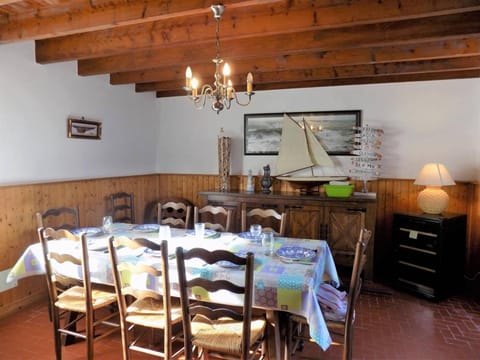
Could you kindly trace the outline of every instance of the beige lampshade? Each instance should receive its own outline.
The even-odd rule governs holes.
[[[440,163],[429,163],[424,165],[416,179],[414,183],[416,185],[436,186],[440,186],[455,185],[455,183],[448,171],[444,165]]]
[[[417,198],[417,204],[421,210],[428,214],[441,214],[448,206],[449,198],[447,193],[441,189],[441,186],[455,185],[454,181],[443,164],[437,163],[427,163],[421,170],[414,183],[416,185],[424,185],[427,187],[422,191],[420,192]]]

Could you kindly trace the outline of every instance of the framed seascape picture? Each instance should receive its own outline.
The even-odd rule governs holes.
[[[283,119],[285,114],[303,126],[303,121],[308,125],[316,137],[329,155],[350,155],[353,150],[353,137],[356,132],[355,127],[361,126],[361,110],[347,110],[341,111],[302,112],[286,113],[250,114],[244,114],[244,155],[278,155],[281,140]]]
[[[96,121],[92,121],[81,119],[77,119],[69,118],[67,125],[67,136],[70,138],[98,139],[101,139],[101,134],[102,126],[101,122]]]

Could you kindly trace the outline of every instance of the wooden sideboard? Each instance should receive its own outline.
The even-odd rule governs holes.
[[[255,208],[271,208],[287,213],[286,236],[299,238],[322,239],[328,242],[337,264],[344,265],[351,261],[355,245],[362,227],[372,230],[372,236],[367,251],[368,261],[366,265],[366,278],[373,279],[374,273],[374,236],[376,216],[376,199],[357,196],[345,198],[330,198],[324,195],[302,195],[295,193],[269,193],[271,194],[240,192],[200,192],[200,206],[208,204],[225,207],[232,210],[233,224],[232,231],[237,232],[241,231],[241,210]]]

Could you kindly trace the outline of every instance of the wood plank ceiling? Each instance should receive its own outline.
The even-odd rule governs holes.
[[[238,91],[244,91],[247,72],[252,71],[254,78],[254,90],[298,88],[337,85],[480,77],[480,0],[223,0],[225,12],[220,24],[220,54],[232,67],[232,79]],[[158,97],[184,95],[185,69],[189,64],[197,77],[208,83],[213,83],[214,65],[211,60],[215,55],[215,23],[209,7],[216,1],[196,0],[0,0],[0,44],[30,40],[35,40],[36,61],[41,64],[74,60],[78,62],[78,75],[110,74],[110,84],[134,84],[137,92],[154,91]]]

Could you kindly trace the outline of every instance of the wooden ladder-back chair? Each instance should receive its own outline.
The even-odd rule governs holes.
[[[80,227],[79,212],[78,207],[73,208],[65,207],[61,207],[59,208],[54,208],[48,209],[44,212],[37,212],[36,215],[37,227],[50,227],[54,229],[64,229],[71,230]]]
[[[79,241],[80,237],[73,234],[68,230],[64,229],[60,229],[56,230],[53,228],[49,227],[44,229],[43,234],[47,241],[51,240],[68,239],[74,241]],[[69,277],[63,276],[60,274],[56,274],[56,283],[55,283],[57,294],[59,294],[67,289],[72,286],[81,284],[81,280],[76,280],[72,281],[73,279]],[[53,320],[52,315],[52,311],[50,305],[50,294],[48,294],[48,302],[49,318],[51,322]],[[40,235],[41,233],[37,231],[39,238],[39,242],[42,246],[42,239]],[[47,277],[47,284],[48,282],[48,275]]]
[[[185,360],[191,360],[195,351],[200,356],[225,359],[252,359],[259,355],[263,358],[265,346],[265,333],[266,321],[264,316],[252,317],[253,287],[254,257],[253,253],[248,253],[246,257],[240,257],[228,251],[218,250],[211,252],[205,249],[197,248],[186,251],[179,246],[176,250],[177,265],[179,280],[180,296],[182,307],[185,347]],[[186,262],[192,259],[201,260],[208,264],[214,264],[220,261],[228,261],[242,267],[244,274],[244,285],[235,284],[228,280],[215,280],[199,277],[195,277],[187,280],[186,269]],[[218,304],[200,303],[189,300],[193,287],[202,289],[209,292],[226,291],[237,294],[243,294],[244,300],[243,307],[229,307]]]
[[[205,223],[205,228],[214,230],[222,232],[226,232],[230,231],[231,221],[231,210],[220,206],[207,205],[201,208],[194,206],[194,223],[202,222]]]
[[[278,236],[285,236],[286,218],[286,212],[280,213],[273,209],[254,208],[248,211],[246,209],[242,209],[241,218],[241,227],[243,232],[249,231],[249,226],[252,224],[258,224],[262,225],[263,231],[269,232],[274,232]]]
[[[135,224],[135,216],[134,197],[133,193],[120,192],[109,195],[110,205],[110,209],[113,222],[128,223]]]
[[[158,224],[164,225],[168,225],[172,227],[186,229],[190,228],[191,219],[192,205],[186,200],[171,200],[173,201],[159,202],[157,206],[158,213],[157,217],[158,221]]]
[[[125,237],[111,237],[108,244],[111,259],[114,282],[117,295],[120,318],[123,354],[123,360],[129,359],[129,349],[166,359],[174,359],[183,354],[182,323],[181,307],[178,301],[172,302],[170,295],[170,287],[168,265],[168,244],[165,239],[158,245],[146,239],[129,239]],[[161,264],[158,268],[142,262],[136,263],[130,261],[122,261],[117,249],[121,247],[133,250],[144,246],[159,252]],[[152,284],[161,283],[161,293],[147,288],[141,289],[132,287],[130,282],[122,282],[122,276],[124,272],[130,280],[136,277],[148,277]],[[148,329],[160,330],[163,334],[162,347],[158,348],[152,348],[153,339],[145,340],[148,336],[154,333]],[[134,301],[127,305],[126,296],[133,297]],[[175,344],[179,345],[174,348]]]
[[[371,236],[371,231],[366,229],[362,229],[356,245],[354,261],[347,298],[347,308],[345,318],[341,321],[335,321],[327,320],[327,326],[332,335],[339,337],[342,341],[343,347],[343,360],[352,360],[353,336],[353,330],[356,304],[361,291],[362,279],[361,275],[367,260],[366,253],[366,249]],[[300,342],[310,340],[309,331],[306,319],[304,317],[293,314],[289,316],[285,345],[286,345],[285,355],[285,359],[290,359],[290,356],[294,354]]]
[[[51,230],[39,228],[38,231],[42,246],[47,276],[47,282],[50,299],[50,305],[53,321],[55,352],[57,360],[62,359],[62,335],[72,336],[84,339],[86,343],[86,359],[90,360],[94,358],[94,341],[104,338],[119,329],[119,324],[111,320],[119,314],[111,311],[111,305],[117,302],[115,293],[92,289],[90,277],[89,261],[86,234],[82,235],[80,239],[80,254],[67,254],[50,245],[47,237]],[[72,286],[60,293],[57,290],[58,277],[59,273],[58,269],[63,266],[80,266],[82,276],[81,285]],[[68,312],[76,315],[69,317],[63,327],[60,323],[60,316],[62,312]],[[98,336],[95,331],[101,326],[104,331]],[[62,274],[61,278],[65,280],[66,276]],[[96,317],[101,310],[101,317]],[[78,281],[74,277],[71,282]]]

